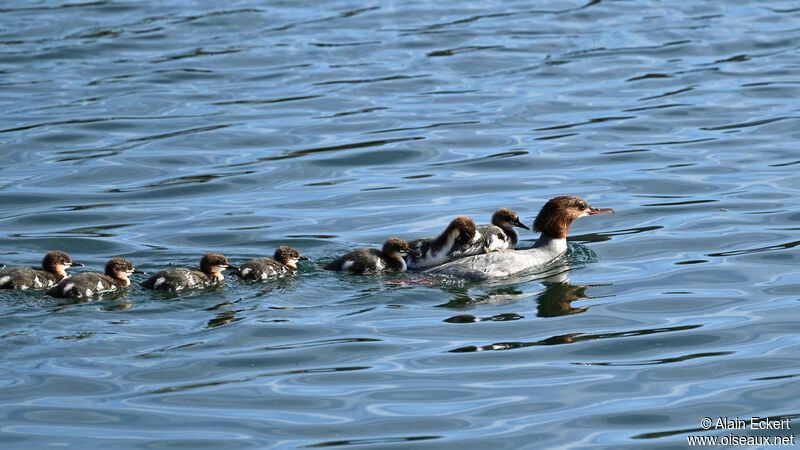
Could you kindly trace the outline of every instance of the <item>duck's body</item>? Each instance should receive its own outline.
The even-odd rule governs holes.
[[[547,265],[566,251],[567,247],[566,237],[568,228],[572,220],[583,216],[609,212],[614,210],[592,208],[583,200],[578,197],[568,196],[560,196],[550,200],[545,204],[535,220],[533,230],[541,233],[540,237],[532,248],[521,250],[489,253],[470,256],[427,270],[426,273],[448,275],[475,280],[484,280],[504,277]]]
[[[130,285],[129,276],[134,273],[143,273],[142,271],[136,270],[130,262],[122,258],[113,258],[106,263],[105,273],[93,272],[84,272],[76,274],[62,280],[55,286],[47,291],[46,294],[56,298],[75,297],[86,297],[123,288]]]
[[[221,282],[225,279],[221,272],[227,268],[238,269],[238,268],[229,264],[223,255],[216,253],[206,253],[201,260],[200,268],[182,267],[166,269],[158,272],[140,284],[143,288],[165,291],[179,291],[184,289],[199,288],[210,286]]]
[[[426,273],[449,275],[479,281],[500,278],[544,266],[557,258],[566,251],[567,245],[566,239],[540,238],[531,249],[501,252],[494,252],[468,256],[440,266],[429,269]]]
[[[387,272],[403,272],[407,270],[406,256],[414,253],[416,251],[409,248],[409,244],[405,241],[397,238],[390,238],[384,244],[381,250],[369,248],[360,248],[350,252],[322,267],[326,270],[341,271],[349,271],[355,274],[371,274]]]
[[[422,238],[409,241],[409,248],[415,251],[419,255],[410,254],[407,258],[407,265],[409,269],[423,269],[436,266],[450,261],[454,252],[460,252],[479,241],[481,238],[472,219],[465,216],[459,216],[452,220],[446,229],[438,236],[434,238]]]
[[[526,229],[530,229],[520,222],[518,215],[512,210],[508,208],[501,208],[494,213],[492,219],[491,224],[481,225],[477,227],[477,234],[481,237],[475,241],[464,246],[452,252],[451,256],[451,260],[461,259],[468,256],[497,251],[501,251],[516,248],[518,241],[518,234],[514,227],[520,227]]]
[[[232,274],[248,281],[267,280],[283,277],[288,274],[294,274],[297,270],[297,261],[309,259],[300,255],[296,249],[286,246],[282,246],[275,250],[274,258],[260,258],[251,260],[240,265],[238,269]]]
[[[65,253],[60,251],[52,251],[47,253],[43,259],[41,268],[29,267],[15,267],[0,271],[0,289],[15,289],[19,290],[38,289],[45,289],[51,287],[68,276],[66,269],[72,266],[84,266],[81,263],[73,262],[69,256]]]

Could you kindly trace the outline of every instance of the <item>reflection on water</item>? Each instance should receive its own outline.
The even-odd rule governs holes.
[[[243,319],[236,316],[237,311],[224,311],[217,314],[216,317],[208,321],[207,327],[209,328],[227,325]]]
[[[445,436],[406,436],[404,437],[383,438],[369,439],[339,440],[340,441],[329,441],[303,446],[300,448],[319,448],[344,446],[367,445],[387,445],[401,443],[407,443],[417,441],[425,441],[433,439],[440,439]]]
[[[596,340],[644,336],[657,333],[664,333],[688,330],[698,328],[702,325],[688,325],[686,326],[653,329],[631,330],[618,332],[593,334],[589,333],[575,333],[553,336],[541,340],[530,342],[507,342],[497,343],[480,346],[467,346],[449,350],[454,353],[490,350],[505,350],[525,348],[533,346],[569,344]],[[675,360],[682,360],[689,359],[692,357],[683,357]],[[706,355],[716,356],[718,354],[703,354]],[[607,363],[602,365],[613,365]]]
[[[460,308],[468,306],[473,306],[490,303],[494,304],[505,303],[510,303],[534,295],[533,293],[526,293],[514,287],[503,287],[492,289],[485,293],[476,295],[470,295],[468,288],[453,287],[443,289],[452,294],[452,299],[446,303],[437,306],[452,308]]]
[[[515,313],[506,313],[495,315],[490,317],[478,318],[472,315],[464,314],[451,317],[443,320],[446,322],[451,323],[468,323],[484,321],[502,321],[519,320],[525,317]]]
[[[562,283],[547,284],[546,290],[537,298],[538,305],[537,316],[542,317],[552,317],[579,313],[587,311],[592,305],[574,307],[570,304],[575,301],[598,298],[589,296],[585,294],[587,288],[601,285],[582,285],[574,286],[562,281]]]
[[[538,317],[553,317],[579,313],[587,311],[592,305],[573,307],[571,302],[597,298],[589,296],[584,292],[591,287],[608,285],[583,285],[573,286],[566,282],[545,283],[545,289],[536,296]],[[454,299],[447,303],[439,306],[454,308],[460,308],[488,303],[497,304],[510,303],[536,294],[527,294],[514,288],[498,288],[476,297],[471,297],[465,292],[454,295]],[[524,317],[515,313],[506,313],[484,318],[477,318],[471,315],[459,315],[446,319],[445,322],[456,323],[468,323],[488,320],[497,321],[517,320]]]

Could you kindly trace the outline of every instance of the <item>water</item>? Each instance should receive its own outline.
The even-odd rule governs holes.
[[[0,261],[13,265],[35,264],[50,249],[61,249],[96,271],[112,256],[124,256],[149,273],[171,264],[194,265],[205,251],[220,251],[234,263],[269,254],[279,245],[292,245],[313,260],[294,278],[254,286],[229,279],[224,288],[175,298],[135,289],[87,303],[66,303],[28,292],[0,292],[0,443],[5,449],[76,445],[85,448],[545,448],[550,447],[685,448],[688,435],[786,435],[791,431],[702,430],[702,417],[798,419],[798,370],[800,158],[799,8],[791,1],[741,2],[457,2],[186,2],[147,5],[136,2],[6,1],[0,9],[0,149]],[[485,284],[445,282],[412,274],[362,278],[322,271],[318,265],[358,246],[378,246],[389,236],[412,238],[436,234],[458,213],[485,223],[499,206],[513,207],[528,224],[546,199],[565,193],[618,212],[577,220],[571,228],[569,254],[546,273]]]

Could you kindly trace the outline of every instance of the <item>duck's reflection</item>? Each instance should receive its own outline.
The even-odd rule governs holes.
[[[221,326],[225,325],[242,320],[242,317],[237,317],[236,313],[241,311],[224,311],[217,314],[214,318],[209,320],[205,328],[212,328]]]
[[[131,309],[134,305],[133,302],[128,299],[126,290],[117,290],[88,297],[72,298],[67,298],[63,299],[50,310],[56,312],[66,310],[72,306],[89,303],[97,303],[101,305],[99,309],[107,311],[118,311]],[[41,296],[41,298],[52,299],[49,297],[45,296]]]
[[[517,285],[497,287],[477,295],[471,294],[468,287],[451,287],[447,289],[452,295],[451,300],[439,307],[460,308],[474,306],[482,304],[490,304],[494,305],[513,302],[536,295],[537,317],[553,317],[581,313],[590,309],[593,305],[572,306],[573,302],[590,299],[600,298],[586,294],[586,290],[591,287],[602,286],[597,284],[585,285],[572,285],[566,280],[567,270],[563,270],[539,280],[544,286],[543,290],[535,292],[525,292]],[[446,322],[457,323],[473,322],[488,320],[516,320],[524,316],[514,313],[483,318],[479,318],[469,315],[460,315],[445,319]]]
[[[558,282],[547,285],[544,291],[538,296],[537,301],[538,305],[537,310],[537,317],[553,317],[581,313],[586,311],[594,305],[588,305],[573,307],[572,302],[589,299],[599,298],[587,295],[585,292],[589,287],[600,286],[598,285],[571,285],[567,282]]]
[[[662,333],[679,332],[698,328],[702,326],[697,324],[688,325],[647,329],[623,330],[623,331],[604,333],[572,333],[548,337],[540,340],[524,342],[520,341],[510,342],[502,342],[479,346],[472,345],[456,348],[448,351],[454,353],[496,350],[506,350],[524,348],[533,346],[554,345],[568,344],[605,339],[627,338]],[[658,363],[664,361],[669,362],[669,360],[652,360]],[[703,356],[714,355],[718,354],[705,354],[698,354]],[[697,357],[697,355],[689,355],[689,357]],[[611,363],[605,363],[605,365],[611,365]]]

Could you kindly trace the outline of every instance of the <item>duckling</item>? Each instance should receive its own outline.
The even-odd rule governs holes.
[[[106,265],[104,274],[97,272],[84,272],[76,274],[62,280],[55,286],[50,289],[46,292],[47,295],[58,298],[75,297],[88,297],[93,295],[111,291],[126,287],[130,285],[129,276],[134,273],[144,273],[143,271],[135,269],[131,263],[123,258],[111,258]]]
[[[322,268],[326,270],[341,271],[348,270],[355,274],[367,274],[387,272],[404,272],[407,268],[407,264],[404,258],[408,255],[419,255],[416,250],[409,248],[409,244],[404,240],[397,238],[390,238],[384,244],[381,250],[366,248],[359,248],[340,257]]]
[[[419,255],[410,254],[406,261],[409,269],[423,269],[439,265],[450,261],[453,253],[477,242],[481,238],[472,219],[466,216],[459,216],[452,220],[446,229],[436,238],[422,238],[409,241],[409,248],[416,250]]]
[[[226,257],[218,253],[206,253],[202,258],[200,262],[200,268],[180,267],[161,270],[140,284],[143,288],[165,291],[177,291],[190,288],[200,288],[223,282],[224,278],[222,271],[226,269],[238,269],[238,267],[229,264]]]
[[[27,267],[15,267],[0,271],[0,289],[16,289],[20,290],[35,289],[43,289],[51,287],[68,276],[66,269],[72,266],[83,266],[83,264],[72,261],[67,253],[60,251],[52,251],[47,253],[43,259],[41,268]]]
[[[460,249],[453,252],[451,256],[451,260],[455,260],[468,256],[495,251],[501,251],[515,248],[518,242],[518,234],[514,227],[518,227],[529,230],[529,227],[520,222],[519,218],[516,212],[508,208],[500,208],[492,216],[491,224],[477,226],[477,230],[480,235],[480,239],[473,244],[467,245]]]
[[[297,262],[303,260],[309,260],[309,258],[300,255],[297,249],[286,246],[279,246],[274,253],[274,258],[264,258],[254,259],[241,264],[239,269],[232,274],[248,281],[259,280],[266,280],[278,278],[297,271]]]

